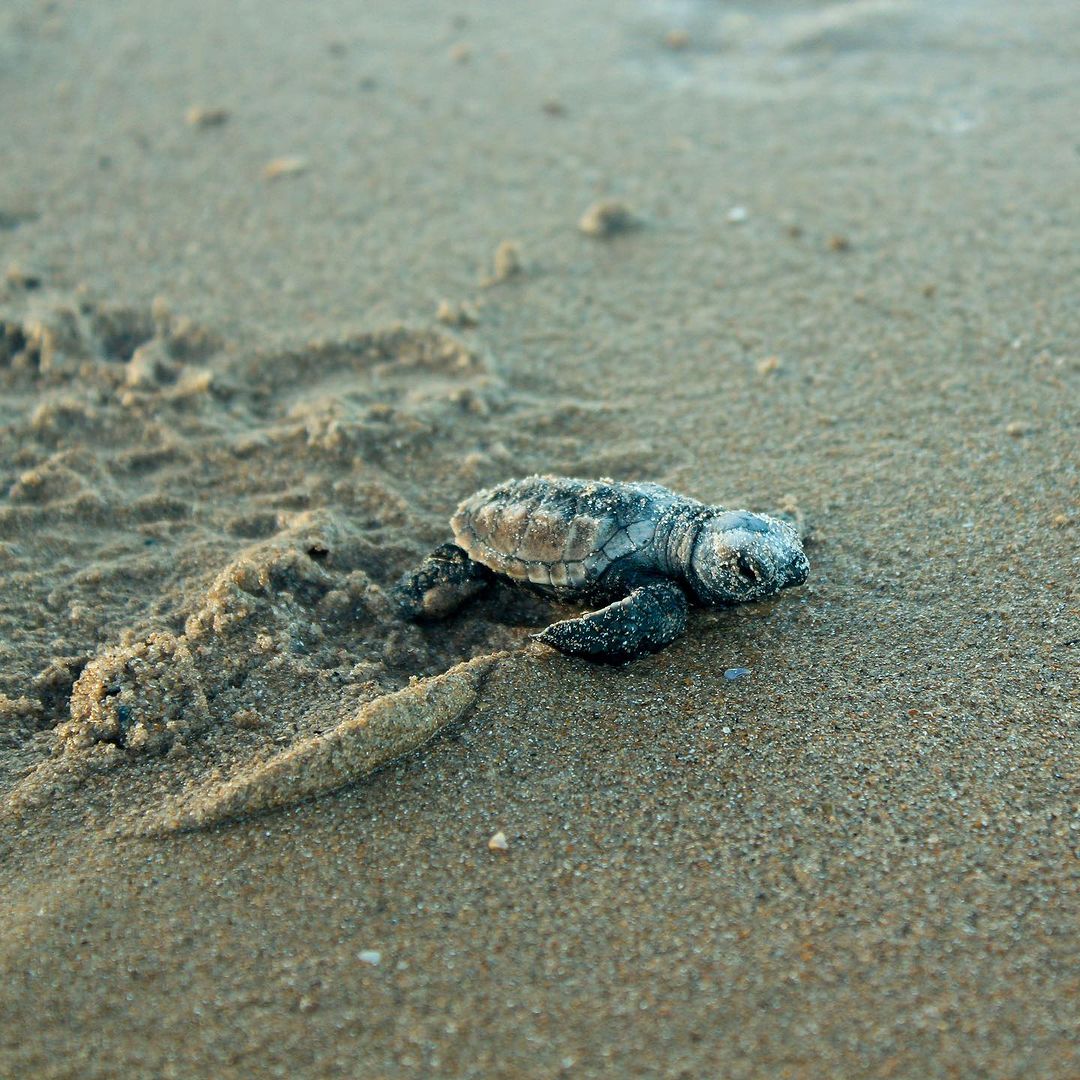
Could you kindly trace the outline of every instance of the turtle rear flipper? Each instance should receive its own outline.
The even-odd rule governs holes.
[[[603,608],[578,618],[554,623],[535,636],[537,640],[567,654],[610,663],[623,663],[662,649],[684,632],[687,621],[688,603],[683,590],[671,580],[657,579],[635,586],[627,596]]]
[[[451,542],[437,548],[413,571],[402,576],[392,590],[392,597],[403,617],[412,620],[440,619],[448,616],[472,596],[486,587],[494,576],[488,568],[470,559],[463,549]]]

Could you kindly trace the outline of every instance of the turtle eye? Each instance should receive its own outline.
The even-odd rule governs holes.
[[[740,551],[736,556],[736,567],[739,574],[748,581],[754,583],[760,582],[761,576],[757,567]]]

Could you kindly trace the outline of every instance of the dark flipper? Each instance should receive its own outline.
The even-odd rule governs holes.
[[[678,585],[665,578],[638,585],[624,598],[606,607],[578,618],[555,623],[536,635],[536,639],[567,654],[610,663],[623,663],[660,650],[685,631],[688,606],[685,594]]]
[[[488,585],[493,576],[491,571],[470,559],[464,550],[449,542],[434,550],[415,571],[405,574],[392,589],[392,597],[403,617],[411,620],[440,619],[449,615],[468,599]]]

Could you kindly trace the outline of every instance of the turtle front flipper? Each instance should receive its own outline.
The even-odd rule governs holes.
[[[685,594],[677,584],[667,579],[656,579],[638,585],[625,597],[603,608],[578,618],[553,623],[534,638],[566,654],[606,663],[623,663],[663,649],[685,631],[688,606]]]
[[[439,619],[448,616],[472,596],[486,587],[493,578],[492,571],[469,558],[463,549],[452,543],[447,543],[434,550],[416,570],[402,576],[392,590],[392,597],[403,617],[412,620]]]

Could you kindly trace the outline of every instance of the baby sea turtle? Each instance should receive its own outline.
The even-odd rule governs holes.
[[[395,586],[395,597],[403,616],[416,620],[443,618],[491,582],[500,578],[562,600],[602,606],[584,616],[551,624],[535,638],[565,653],[618,664],[663,649],[686,629],[688,599],[711,606],[758,600],[805,581],[810,567],[794,527],[773,517],[706,505],[653,483],[532,476],[478,492],[460,504],[451,521],[456,542],[442,545]]]

